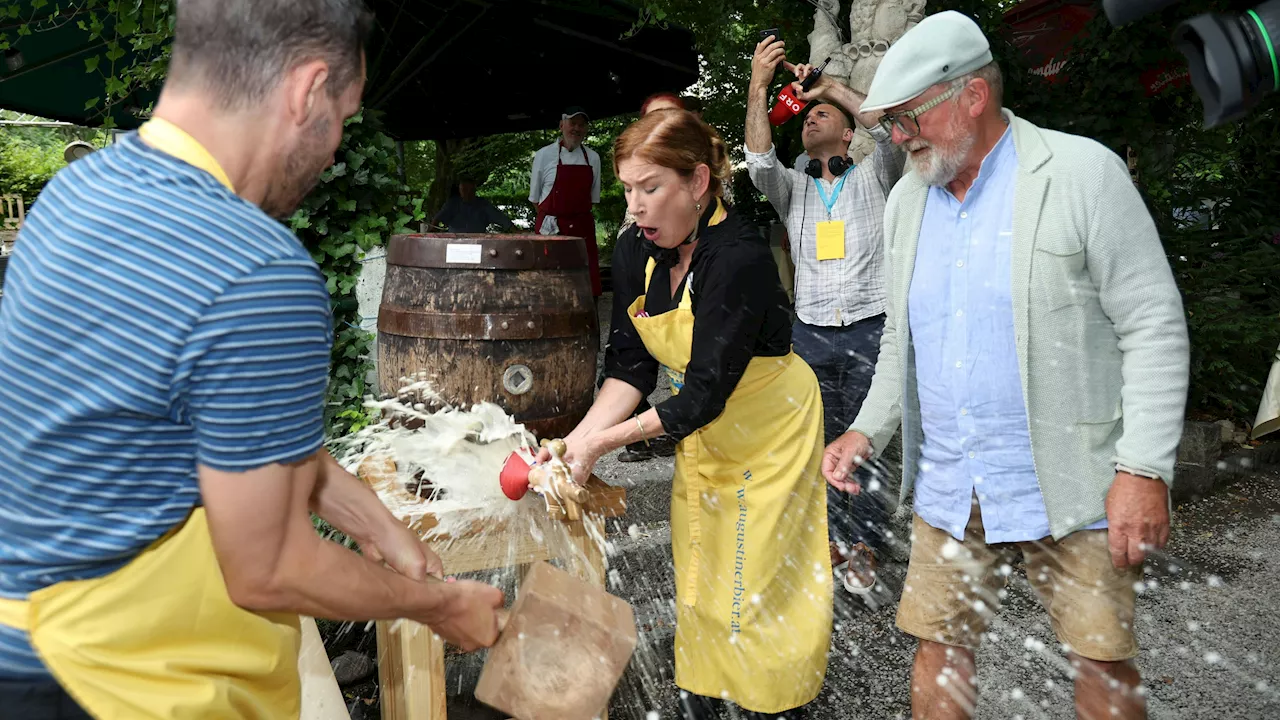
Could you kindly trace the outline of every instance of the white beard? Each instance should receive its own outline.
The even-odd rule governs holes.
[[[975,136],[964,134],[961,119],[957,113],[952,118],[948,128],[948,136],[945,145],[925,143],[916,147],[929,148],[921,153],[908,153],[908,165],[928,186],[945,186],[955,179],[975,143]],[[909,141],[908,149],[913,146]]]

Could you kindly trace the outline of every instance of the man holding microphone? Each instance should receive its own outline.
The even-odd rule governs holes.
[[[779,162],[772,140],[768,115],[768,91],[779,63],[803,78],[813,69],[806,65],[793,66],[785,61],[784,43],[771,36],[758,43],[753,59],[746,118],[746,158],[751,181],[769,200],[787,227],[795,275],[794,349],[818,375],[824,406],[824,436],[828,444],[846,430],[856,415],[871,383],[885,317],[885,295],[883,271],[883,216],[887,194],[902,174],[904,160],[877,121],[879,113],[859,114],[863,97],[847,86],[821,76],[807,92],[794,85],[799,98],[810,103],[804,120],[803,143],[810,160],[803,170],[792,169]],[[851,497],[831,489],[828,496],[832,563],[841,569],[843,585],[852,593],[867,597],[875,586],[876,555],[887,513],[873,486],[864,481],[861,494]],[[877,143],[875,152],[857,167],[848,162],[848,148],[854,136],[851,116],[867,129]]]

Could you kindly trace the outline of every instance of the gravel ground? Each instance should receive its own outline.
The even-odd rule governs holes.
[[[1173,537],[1167,552],[1147,563],[1143,588],[1138,603],[1139,663],[1149,695],[1151,718],[1280,718],[1280,580],[1280,470],[1251,474],[1203,499],[1176,508]],[[676,717],[677,690],[673,684],[674,582],[670,556],[669,502],[673,463],[668,457],[623,465],[614,454],[601,460],[595,472],[608,482],[628,488],[628,516],[610,523],[610,590],[632,602],[640,631],[640,647],[610,706],[610,717],[619,720],[649,720]],[[824,691],[808,709],[810,720],[909,717],[908,679],[916,641],[897,630],[893,621],[909,549],[901,544],[881,570],[886,590],[874,611],[838,590],[837,621]],[[977,717],[984,720],[997,718],[1052,719],[1074,717],[1065,657],[1053,636],[1047,619],[1019,567],[1011,578],[1008,599],[978,657],[981,696]],[[450,720],[502,718],[468,702],[467,682],[450,671],[450,686],[458,689],[450,704]],[[898,536],[905,538],[905,516],[893,520]],[[665,399],[670,390],[661,383],[651,400]],[[599,307],[607,329],[610,296]]]
[[[1165,554],[1148,562],[1138,606],[1138,630],[1142,651],[1138,661],[1150,694],[1149,709],[1152,718],[1280,718],[1280,607],[1277,603],[1280,536],[1280,470],[1251,475],[1203,500],[1176,508],[1173,539]],[[894,562],[883,568],[891,594],[884,606],[872,611],[844,595],[837,605],[838,627],[832,645],[826,687],[809,712],[814,720],[857,718],[904,718],[909,716],[908,678],[915,642],[894,628],[893,619],[906,563]],[[1011,581],[1005,606],[978,658],[982,694],[978,718],[1073,718],[1066,661],[1052,634],[1047,618],[1019,568]],[[669,557],[669,529],[663,521],[650,521],[615,532],[612,565],[620,572],[612,590],[634,603],[643,636],[636,662],[614,698],[611,718],[645,720],[651,711],[673,718],[676,690],[670,683],[672,668],[671,612],[668,601],[675,596]],[[636,464],[601,463],[600,476],[631,486],[635,513],[652,513],[664,495],[657,486],[670,479],[669,460]]]

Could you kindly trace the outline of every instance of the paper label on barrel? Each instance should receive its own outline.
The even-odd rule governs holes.
[[[448,244],[446,248],[446,263],[453,264],[480,264],[482,260],[482,246],[478,244]]]

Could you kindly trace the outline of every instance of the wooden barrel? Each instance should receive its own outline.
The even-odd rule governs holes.
[[[388,247],[385,278],[378,318],[378,378],[382,394],[396,394],[408,379],[424,373],[447,403],[465,407],[484,400],[498,404],[540,437],[562,437],[573,429],[589,409],[594,397],[599,334],[584,243],[582,239],[535,235],[501,235],[423,234],[393,236]]]

